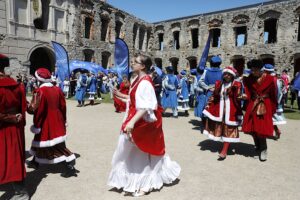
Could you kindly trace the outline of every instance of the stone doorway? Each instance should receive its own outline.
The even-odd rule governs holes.
[[[35,71],[40,68],[45,68],[49,70],[50,72],[54,72],[55,70],[55,56],[54,52],[50,49],[46,47],[40,47],[35,49],[31,52],[31,53],[29,57],[30,65],[30,74],[33,75],[34,75]]]

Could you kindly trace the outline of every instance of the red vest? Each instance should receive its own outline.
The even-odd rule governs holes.
[[[132,133],[132,137],[134,142],[141,151],[148,153],[152,155],[161,156],[165,154],[165,149],[164,136],[162,128],[162,108],[158,107],[154,112],[155,116],[156,116],[157,120],[153,122],[147,122],[142,118],[135,123]],[[136,108],[136,103],[135,96],[138,86],[142,80],[149,81],[154,88],[152,80],[149,76],[142,77],[140,80],[136,79],[131,86],[130,97],[130,103],[127,117],[125,121],[122,126],[122,131],[125,132],[125,128],[128,122],[133,118],[137,111]]]

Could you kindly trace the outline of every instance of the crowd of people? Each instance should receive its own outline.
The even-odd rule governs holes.
[[[76,155],[66,147],[66,129],[67,125],[66,104],[66,98],[74,95],[78,103],[78,107],[84,107],[86,97],[93,106],[96,98],[101,98],[101,93],[110,93],[110,98],[114,99],[115,112],[125,112],[117,147],[112,159],[112,167],[108,181],[108,185],[121,190],[135,197],[142,196],[149,193],[154,189],[161,189],[163,185],[173,183],[180,175],[181,167],[166,154],[164,136],[162,125],[162,117],[167,115],[166,111],[170,107],[173,118],[178,118],[178,112],[183,112],[183,116],[189,116],[189,110],[194,107],[194,114],[202,124],[201,132],[212,140],[224,143],[217,160],[223,161],[226,157],[230,144],[240,142],[240,126],[243,133],[253,136],[255,148],[261,161],[267,161],[267,139],[280,139],[281,132],[278,126],[286,123],[283,113],[288,97],[289,89],[299,103],[299,92],[291,88],[290,79],[285,69],[282,74],[271,64],[263,64],[262,60],[252,59],[247,64],[247,71],[242,65],[237,69],[231,66],[222,67],[222,59],[218,56],[212,56],[209,67],[203,66],[189,71],[184,69],[177,74],[172,66],[166,67],[166,73],[159,74],[150,57],[139,54],[133,58],[130,74],[121,76],[111,71],[108,75],[82,72],[72,73],[71,77],[59,83],[55,74],[44,68],[39,68],[32,77],[26,78],[19,75],[16,80],[5,74],[4,68],[9,67],[9,60],[7,56],[0,54],[0,184],[12,183],[16,198],[30,199],[24,185],[24,180],[26,175],[25,164],[25,139],[24,132],[26,113],[33,115],[33,124],[30,129],[34,136],[30,151],[33,159],[27,162],[28,167],[38,170],[40,164],[51,164],[64,163],[65,169],[61,176],[67,178],[77,175],[78,171],[75,167]],[[32,92],[32,98],[30,102],[26,101],[26,92]]]

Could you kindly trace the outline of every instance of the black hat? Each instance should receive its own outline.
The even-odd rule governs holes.
[[[2,68],[10,66],[9,65],[9,58],[3,54],[0,54],[0,67]]]

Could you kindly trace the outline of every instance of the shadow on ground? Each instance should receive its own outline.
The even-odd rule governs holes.
[[[36,170],[31,171],[27,173],[25,181],[25,186],[31,198],[34,195],[38,187],[42,181],[42,180],[48,176],[48,174],[61,174],[66,171],[64,170],[66,169],[64,163],[59,163],[61,164],[51,165],[40,165],[40,167]],[[0,195],[0,200],[9,200],[13,197],[14,193],[13,189],[11,185],[12,184],[7,184],[3,185],[0,185],[0,190],[1,192],[5,192],[1,197]],[[27,158],[31,157],[27,150],[26,153],[26,158]],[[79,154],[75,153],[77,160],[80,156]],[[73,178],[75,177],[69,177],[71,178],[69,179]]]
[[[238,143],[230,144],[228,155],[235,155],[233,154],[241,155],[247,157],[256,157],[257,155],[253,144],[249,144],[240,142],[241,143]],[[200,150],[202,151],[206,151],[217,152],[221,151],[223,144],[222,142],[217,142],[210,140],[204,140],[197,145],[200,146]]]

